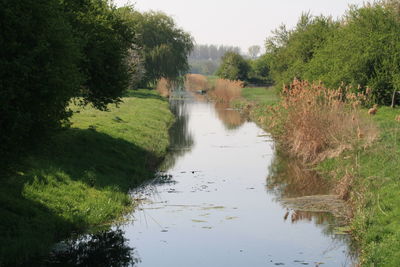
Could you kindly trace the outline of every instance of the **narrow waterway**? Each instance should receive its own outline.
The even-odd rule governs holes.
[[[274,144],[269,135],[252,122],[245,122],[240,116],[238,112],[210,103],[196,101],[189,97],[184,100],[176,100],[171,102],[172,109],[177,117],[177,122],[171,132],[171,152],[162,167],[158,182],[133,193],[135,197],[143,199],[142,203],[133,215],[135,221],[121,228],[130,245],[134,247],[139,266],[306,266],[348,266],[352,264],[346,236],[332,234],[334,220],[329,214],[319,213],[299,212],[292,214],[278,202],[283,194],[293,193],[297,196],[295,187],[285,192],[291,185],[273,179],[283,176],[272,174],[275,158]],[[306,185],[306,194],[310,194],[314,190],[323,190],[324,186],[315,181],[316,185]]]
[[[172,266],[176,267],[271,266],[352,266],[354,262],[349,244],[349,237],[334,232],[337,220],[328,213],[291,210],[283,206],[282,199],[328,193],[330,187],[317,176],[293,162],[287,162],[276,155],[274,144],[269,135],[252,122],[244,120],[238,112],[224,106],[195,100],[190,94],[184,94],[171,101],[171,108],[178,119],[171,130],[171,144],[170,151],[156,178],[148,184],[132,192],[132,196],[140,201],[140,205],[130,217],[129,223],[113,227],[110,231],[94,235],[86,235],[77,240],[69,241],[68,253],[63,252],[54,262],[71,262],[71,257],[82,266],[140,266],[145,267]]]

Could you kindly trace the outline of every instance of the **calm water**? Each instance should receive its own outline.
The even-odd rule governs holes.
[[[290,166],[283,171],[276,171],[282,162],[275,156],[274,145],[269,136],[254,123],[244,121],[237,112],[220,105],[216,107],[212,103],[198,102],[188,98],[184,100],[171,101],[171,107],[177,117],[177,122],[171,131],[171,151],[160,171],[159,178],[152,183],[132,193],[134,197],[142,199],[141,206],[132,214],[133,222],[117,227],[102,237],[86,237],[75,243],[86,244],[86,251],[95,250],[102,247],[106,249],[112,244],[117,248],[115,266],[135,265],[140,266],[284,266],[351,266],[352,262],[347,236],[332,234],[335,221],[329,214],[289,211],[280,204],[279,198],[309,195],[315,193],[326,194],[327,186],[320,179],[311,175],[306,184],[295,177],[309,174],[301,174],[300,167]],[[96,252],[92,255],[104,255],[104,252]]]

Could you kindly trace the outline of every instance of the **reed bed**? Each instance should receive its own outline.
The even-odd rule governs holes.
[[[165,78],[161,78],[158,82],[156,88],[160,95],[164,97],[169,97],[171,90],[171,82],[169,80]]]
[[[209,86],[208,82],[207,77],[204,76],[200,74],[188,74],[186,75],[185,84],[185,88],[190,91],[192,92],[205,91],[209,90]]]
[[[282,100],[279,105],[268,108],[269,113],[268,120],[273,131],[277,132],[278,137],[289,153],[301,159],[305,162],[317,163],[325,159],[340,155],[343,151],[354,148],[360,145],[367,146],[373,142],[377,136],[377,129],[366,113],[361,111],[360,107],[369,102],[369,91],[354,90],[350,87],[341,87],[337,89],[330,89],[323,86],[322,83],[310,83],[306,81],[301,81],[295,80],[291,85],[283,88],[282,95]]]
[[[234,81],[222,79],[217,79],[214,86],[213,90],[210,91],[209,95],[213,98],[220,102],[223,102],[228,103],[235,99],[237,99],[241,97],[241,93],[243,86],[244,88],[244,83],[241,81]]]

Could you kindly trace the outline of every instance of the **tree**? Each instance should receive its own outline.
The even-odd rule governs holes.
[[[376,103],[390,105],[393,97],[393,92],[399,90],[400,86],[400,17],[397,9],[377,3],[373,5],[368,5],[361,8],[352,8],[347,14],[341,26],[338,30],[315,55],[309,66],[306,77],[310,79],[320,79],[326,83],[329,87],[336,87],[343,83],[353,85],[354,89],[360,85],[364,90],[368,87],[372,88],[372,94]]]
[[[308,64],[320,48],[323,47],[327,39],[335,33],[339,25],[338,23],[333,21],[330,17],[326,17],[322,16],[314,17],[307,13],[304,13],[300,18],[295,28],[291,30],[287,30],[285,26],[282,26],[273,32],[273,36],[268,38],[266,42],[266,51],[270,58],[269,63],[272,76],[278,84],[287,84],[291,82],[293,78],[304,79]]]
[[[250,69],[249,63],[239,54],[234,52],[228,52],[222,57],[222,61],[220,66],[218,70],[217,71],[217,75],[222,78],[232,80],[243,80],[241,81],[247,80],[248,76],[248,73]]]
[[[173,19],[162,12],[150,12],[140,13],[134,10],[130,7],[119,8],[119,12],[129,26],[137,35],[137,42],[142,51],[142,55],[144,59],[144,63],[146,72],[141,84],[147,86],[153,84],[161,78],[166,78],[171,80],[175,80],[182,75],[189,69],[188,60],[188,56],[193,48],[193,39],[188,33],[177,27]]]
[[[40,0],[2,0],[0,4],[0,22],[3,38],[0,38],[0,127],[0,157],[3,164],[12,153],[53,129],[59,127],[70,115],[66,108],[71,98],[76,92],[83,80],[83,76],[78,66],[81,54],[77,39],[74,35],[68,19],[58,1]]]
[[[259,54],[261,50],[260,46],[256,45],[255,45],[248,47],[248,53],[251,59],[256,59]]]
[[[79,95],[83,97],[83,104],[91,104],[98,109],[105,110],[110,103],[119,103],[123,93],[128,87],[131,80],[130,74],[133,66],[129,66],[130,61],[126,59],[133,55],[130,53],[134,47],[133,45],[136,41],[133,29],[127,26],[124,21],[117,13],[115,8],[109,5],[107,0],[72,0],[70,1],[63,1],[64,8],[69,17],[72,26],[81,46],[81,53],[82,57],[79,66],[85,78],[80,89]]]

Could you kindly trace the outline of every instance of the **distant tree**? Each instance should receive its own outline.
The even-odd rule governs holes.
[[[243,80],[241,81],[247,80],[248,76],[248,73],[250,69],[249,63],[239,54],[234,52],[228,52],[222,57],[222,61],[217,73],[218,76],[224,79],[235,80]]]
[[[259,54],[261,50],[260,46],[256,45],[255,45],[248,47],[248,53],[251,59],[256,59]]]

